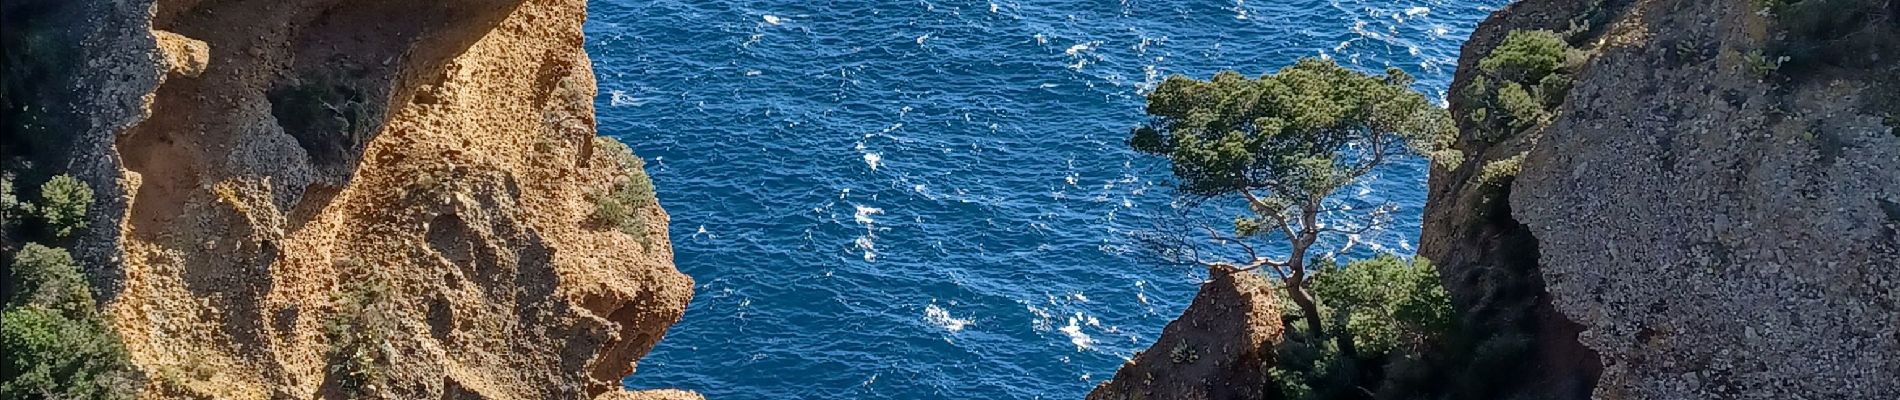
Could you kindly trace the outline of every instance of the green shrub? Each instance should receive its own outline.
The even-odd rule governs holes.
[[[326,338],[330,341],[327,353],[328,371],[341,390],[353,396],[376,392],[387,385],[387,367],[393,358],[393,349],[389,341],[391,332],[397,327],[389,306],[390,287],[380,275],[373,273],[364,278],[348,281],[334,299],[335,309],[324,324]]]
[[[1512,180],[1520,171],[1527,153],[1521,153],[1514,156],[1485,164],[1480,172],[1479,179],[1480,183],[1487,186],[1499,186]]]
[[[0,399],[130,399],[136,390],[138,382],[122,343],[94,306],[89,288],[69,254],[63,250],[30,243],[21,248],[12,265],[11,278],[15,283],[14,292],[0,315],[0,369],[4,369],[7,377],[0,384]]]
[[[1510,118],[1507,122],[1512,128],[1519,129],[1528,128],[1540,124],[1548,115],[1542,103],[1534,97],[1520,85],[1514,82],[1506,82],[1498,91],[1497,95],[1499,104]]]
[[[1542,125],[1549,121],[1553,109],[1562,103],[1572,84],[1571,74],[1586,58],[1581,53],[1571,50],[1559,34],[1543,30],[1511,31],[1501,43],[1479,63],[1479,73],[1461,92],[1472,104],[1466,118],[1478,125],[1479,139],[1492,142],[1500,141],[1519,131]]]
[[[1293,323],[1277,348],[1275,364],[1270,374],[1272,382],[1285,398],[1291,400],[1319,400],[1364,397],[1394,389],[1404,390],[1410,386],[1387,388],[1381,385],[1416,385],[1432,366],[1420,360],[1448,338],[1455,327],[1455,318],[1448,295],[1431,263],[1421,258],[1409,260],[1390,255],[1382,255],[1375,258],[1350,262],[1344,268],[1328,268],[1314,278],[1313,291],[1321,301],[1330,334],[1315,335]],[[1353,348],[1349,354],[1332,335],[1344,335]]]
[[[46,247],[36,243],[27,243],[14,257],[11,273],[17,288],[8,304],[36,304],[62,307],[75,306],[89,310],[92,306],[90,290],[69,253],[62,249]]]
[[[1382,255],[1372,259],[1355,261],[1342,268],[1319,275],[1314,287],[1318,294],[1336,314],[1345,313],[1345,332],[1351,336],[1356,350],[1365,353],[1389,353],[1397,351],[1415,351],[1446,334],[1453,323],[1448,295],[1440,282],[1436,269],[1427,261],[1420,259],[1409,261],[1390,255]]]
[[[1501,80],[1519,82],[1536,82],[1551,74],[1556,73],[1565,64],[1565,56],[1568,46],[1558,34],[1545,30],[1520,30],[1508,33],[1505,40],[1479,63],[1479,69],[1488,76]]]
[[[1745,60],[1751,74],[1758,80],[1767,80],[1774,76],[1782,64],[1789,61],[1789,57],[1783,56],[1772,59],[1759,50],[1755,50],[1745,55]]]
[[[13,186],[13,176],[9,173],[0,173],[0,232],[13,232],[14,224],[19,221],[19,217],[33,212],[31,204],[19,201]]]
[[[68,237],[87,227],[87,212],[93,201],[93,190],[85,183],[68,175],[62,174],[54,177],[41,186],[41,202],[38,208],[47,226],[55,236],[61,238]]]
[[[645,209],[657,204],[654,187],[644,168],[644,160],[634,155],[628,146],[611,138],[601,137],[596,139],[596,144],[622,171],[627,179],[617,183],[607,190],[591,194],[590,199],[596,206],[595,217],[607,222],[622,232],[639,237],[643,240],[647,222],[645,218]]]

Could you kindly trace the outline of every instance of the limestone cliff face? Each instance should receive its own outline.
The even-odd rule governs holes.
[[[1277,389],[1268,385],[1269,369],[1274,364],[1275,346],[1280,343],[1282,332],[1281,312],[1271,285],[1263,275],[1252,271],[1237,271],[1228,265],[1210,268],[1209,277],[1182,316],[1167,325],[1153,347],[1140,353],[1121,367],[1112,379],[1101,384],[1086,397],[1090,400],[1167,399],[1235,399],[1260,400],[1281,398]]]
[[[245,1],[148,0],[71,2],[86,62],[75,66],[72,107],[86,117],[72,123],[76,152],[71,170],[101,192],[91,235],[79,244],[80,255],[107,278],[106,305],[147,383],[144,398],[339,398],[345,395],[325,327],[340,319],[349,290],[371,281],[388,292],[372,306],[388,323],[374,345],[391,355],[378,362],[388,383],[354,395],[395,398],[694,398],[685,392],[620,393],[619,382],[680,316],[691,297],[692,280],[672,267],[664,212],[646,206],[643,228],[627,234],[593,218],[590,196],[630,177],[607,152],[594,153],[593,78],[582,44],[583,0],[339,0]]]
[[[1900,137],[1895,131],[1900,73],[1900,3],[1880,1],[1808,1],[1813,9],[1762,10],[1763,2],[1651,0],[1616,7],[1559,114],[1530,149],[1509,199],[1513,215],[1535,236],[1543,276],[1556,309],[1584,327],[1580,341],[1601,355],[1604,372],[1593,393],[1599,399],[1785,398],[1900,399],[1900,263]]]

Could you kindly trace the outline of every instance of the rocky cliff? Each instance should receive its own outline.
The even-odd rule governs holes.
[[[1449,350],[1444,378],[1477,382],[1414,398],[1552,399],[1900,398],[1900,284],[1900,65],[1900,2],[1861,0],[1744,1],[1644,0],[1522,0],[1500,10],[1480,25],[1463,50],[1449,101],[1460,128],[1461,164],[1433,171],[1419,255],[1435,261],[1461,318],[1462,335]],[[1549,65],[1556,79],[1521,84],[1546,98],[1513,103],[1496,97],[1499,85],[1512,78],[1481,67],[1513,33],[1533,31],[1561,41]],[[1130,370],[1156,376],[1174,376],[1191,371],[1151,360],[1173,344],[1165,337],[1096,394],[1120,384]],[[1243,398],[1169,391],[1150,398]],[[1209,311],[1198,298],[1187,316]],[[1521,120],[1499,124],[1502,113]],[[1218,381],[1220,373],[1193,375]]]
[[[1526,0],[1493,15],[1467,46],[1454,94],[1473,84],[1473,61],[1494,50],[1500,37],[1512,30],[1569,31],[1574,82],[1542,126],[1489,141],[1468,121],[1463,144],[1471,159],[1462,168],[1435,176],[1421,253],[1439,259],[1455,292],[1480,295],[1472,304],[1511,298],[1533,300],[1521,325],[1538,338],[1531,350],[1546,369],[1597,372],[1591,397],[1605,399],[1768,398],[1893,398],[1900,395],[1900,341],[1895,289],[1900,267],[1900,139],[1894,127],[1900,7],[1883,1],[1719,2],[1655,0],[1579,2]],[[1531,294],[1488,288],[1481,277],[1503,271],[1535,271]],[[1502,188],[1479,183],[1484,167],[1513,158],[1521,159],[1521,172]],[[1480,102],[1454,96],[1453,112],[1467,122]],[[1567,337],[1574,337],[1598,359],[1587,363]]]
[[[1602,399],[1779,398],[1900,398],[1900,255],[1900,103],[1900,1],[1726,2],[1653,0],[1612,7],[1603,37],[1584,48],[1590,53],[1560,111],[1529,149],[1509,199],[1513,214],[1537,240],[1540,268],[1556,309],[1585,328],[1579,340],[1600,355],[1604,369],[1593,396]]]
[[[1101,384],[1088,395],[1089,400],[1161,399],[1278,399],[1280,394],[1268,386],[1268,368],[1274,364],[1274,349],[1282,335],[1281,312],[1272,286],[1262,274],[1222,265],[1210,268],[1209,277],[1184,313],[1165,328],[1153,347],[1140,353],[1121,367],[1112,379]]]
[[[64,132],[66,169],[99,192],[88,233],[73,243],[145,382],[144,398],[696,398],[678,391],[623,393],[618,384],[679,316],[692,295],[692,280],[672,267],[664,214],[646,192],[626,224],[601,220],[598,195],[645,176],[635,159],[594,138],[594,81],[582,44],[583,0],[320,0],[266,1],[137,0],[9,3],[9,20],[28,12],[49,28],[35,33],[80,44],[46,81],[44,123]]]

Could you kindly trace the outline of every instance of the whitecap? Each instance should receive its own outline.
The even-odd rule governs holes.
[[[1073,56],[1085,51],[1092,50],[1100,42],[1088,42],[1086,43],[1079,43],[1072,46],[1065,50],[1065,54]]]
[[[877,255],[875,246],[874,225],[875,221],[871,216],[880,214],[884,211],[879,208],[854,205],[854,213],[853,218],[856,223],[864,226],[866,230],[864,234],[854,240],[854,245],[862,251],[863,259],[868,262],[874,262]]]
[[[924,45],[926,41],[930,38],[931,34],[925,34],[916,38],[915,41],[919,46]]]
[[[862,157],[871,170],[877,170],[881,161],[881,155],[878,153],[865,153]]]
[[[763,16],[763,20],[768,24],[773,25],[779,25],[783,23],[783,18],[773,15],[768,14]]]
[[[1068,336],[1072,344],[1076,346],[1078,351],[1086,350],[1093,347],[1094,341],[1088,334],[1082,332],[1080,324],[1081,318],[1079,311],[1076,315],[1068,318],[1068,324],[1058,329],[1061,332]]]
[[[1051,329],[1052,325],[1053,315],[1046,310],[1029,304],[1025,304],[1026,309],[1034,316],[1032,319],[1032,327],[1037,331],[1047,331]]]
[[[874,238],[868,234],[864,236],[861,236],[854,240],[854,245],[863,251],[862,256],[865,261],[870,262],[875,261],[876,256]]]
[[[884,212],[881,208],[872,207],[868,207],[860,205],[854,205],[855,209],[853,217],[854,221],[862,225],[870,226],[876,221],[870,216],[881,214]]]
[[[930,324],[935,325],[953,333],[961,331],[967,326],[973,324],[973,321],[966,319],[959,319],[952,316],[947,311],[933,303],[926,306],[925,311],[925,320]]]
[[[1416,6],[1410,8],[1405,11],[1405,15],[1415,17],[1427,15],[1431,12],[1431,8],[1420,6]]]

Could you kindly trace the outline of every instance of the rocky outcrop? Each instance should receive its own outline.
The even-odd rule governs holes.
[[[72,139],[71,171],[99,192],[89,236],[76,243],[79,254],[101,279],[107,309],[147,381],[144,398],[327,398],[356,396],[398,398],[686,398],[684,392],[620,393],[619,382],[680,316],[691,297],[692,280],[672,267],[664,212],[648,206],[644,228],[624,232],[595,219],[589,195],[628,179],[631,172],[605,152],[594,152],[593,77],[582,44],[583,0],[309,0],[260,2],[161,0],[44,2],[69,24],[85,62],[70,65],[69,98],[52,99]],[[364,310],[376,310],[376,365],[339,368],[337,324]],[[345,371],[376,374],[383,386],[347,389]],[[376,299],[372,305],[344,306],[363,297]],[[387,295],[358,296],[367,287]]]
[[[1249,271],[1237,271],[1228,265],[1210,268],[1209,277],[1184,313],[1166,326],[1156,344],[1124,364],[1110,381],[1103,382],[1086,397],[1091,400],[1166,399],[1278,399],[1278,394],[1269,383],[1269,368],[1274,365],[1274,350],[1282,335],[1281,313],[1270,284],[1263,275]]]
[[[1587,398],[1602,369],[1597,354],[1576,339],[1583,327],[1556,311],[1542,275],[1538,237],[1515,217],[1509,199],[1516,186],[1512,181],[1486,182],[1481,178],[1486,167],[1521,155],[1536,144],[1537,131],[1498,140],[1488,138],[1481,123],[1470,116],[1477,100],[1464,96],[1448,96],[1450,107],[1461,131],[1455,146],[1466,156],[1453,168],[1434,168],[1429,179],[1428,200],[1424,208],[1418,256],[1431,260],[1437,267],[1466,332],[1460,353],[1452,355],[1460,366],[1448,375],[1468,377],[1451,390],[1460,398],[1525,398],[1558,400]],[[1567,31],[1575,24],[1599,24],[1630,1],[1525,1],[1511,3],[1480,23],[1462,49],[1450,93],[1465,93],[1478,77],[1478,64],[1514,30]],[[1602,28],[1580,31],[1575,42],[1590,42],[1602,35]]]
[[[1900,254],[1900,138],[1894,127],[1896,78],[1900,78],[1900,3],[1877,1],[1807,1],[1798,6],[1763,9],[1772,2],[1638,1],[1616,12],[1556,118],[1529,152],[1510,198],[1511,212],[1536,238],[1541,270],[1556,309],[1586,329],[1579,338],[1602,357],[1604,370],[1593,396],[1602,399],[1845,398],[1874,399],[1900,398]]]

